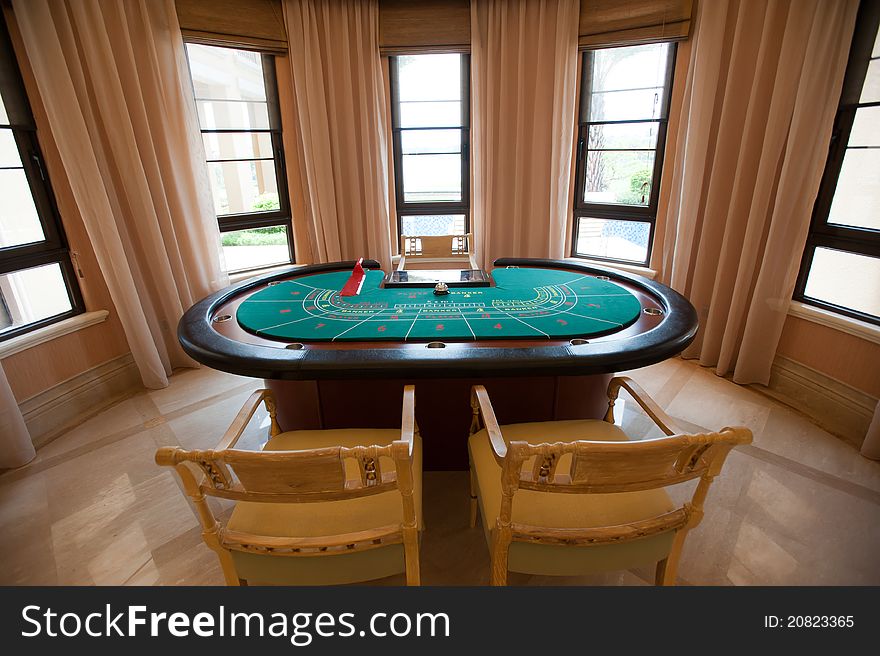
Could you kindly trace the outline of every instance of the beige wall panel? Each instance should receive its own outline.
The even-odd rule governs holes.
[[[777,353],[845,383],[874,397],[880,397],[880,345],[832,328],[793,316],[788,316],[786,321]]]

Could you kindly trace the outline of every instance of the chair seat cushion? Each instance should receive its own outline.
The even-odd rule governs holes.
[[[586,528],[618,525],[649,518],[671,511],[675,508],[664,489],[610,494],[571,494],[542,492],[519,489],[513,496],[512,521],[516,523],[559,528]],[[564,546],[514,542],[510,546],[508,568],[512,571],[542,575],[574,575],[630,568],[655,562],[666,557],[671,547],[673,535],[671,531],[654,536],[612,545]],[[600,441],[625,441],[630,438],[616,425],[597,420],[572,420],[565,421],[525,423],[502,426],[502,432],[507,442],[522,441],[534,444],[583,440]],[[501,501],[501,468],[494,458],[486,431],[482,430],[469,437],[469,450],[477,484],[482,522],[491,549],[491,532],[500,513]],[[572,457],[567,454],[560,459],[557,472],[567,473]]]
[[[384,493],[352,499],[293,504],[237,502],[228,523],[228,529],[268,536],[289,537],[308,537],[336,535],[403,522],[402,497],[397,489]],[[232,551],[239,576],[251,582],[305,585],[340,584],[385,577],[406,571],[402,545],[390,545],[365,551],[327,556],[271,556]],[[387,445],[400,438],[400,430],[360,429],[341,429],[337,430],[285,432],[270,439],[264,447],[264,451],[304,450],[334,446],[353,446]],[[417,519],[422,528],[422,447],[420,438],[417,434],[414,439],[413,459],[414,500]],[[357,464],[352,458],[345,462],[347,478],[358,478]],[[383,472],[394,471],[393,459],[382,457],[379,462]]]

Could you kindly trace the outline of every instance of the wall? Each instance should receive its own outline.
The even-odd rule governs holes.
[[[85,276],[79,282],[87,311],[106,309],[111,313],[106,321],[58,338],[7,357],[3,361],[3,366],[16,400],[21,402],[62,382],[107,361],[126,354],[130,351],[78,209],[72,195],[60,157],[48,127],[48,121],[37,90],[11,10],[4,8],[10,32],[27,93],[37,126],[37,133],[64,228],[72,251],[77,252],[79,265]]]
[[[820,324],[797,317],[789,316],[786,321],[777,354],[794,360],[848,385],[873,397],[880,398],[880,345]]]

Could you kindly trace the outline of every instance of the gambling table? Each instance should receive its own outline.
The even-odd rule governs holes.
[[[399,274],[386,276],[374,261],[365,261],[355,295],[340,294],[352,278],[353,262],[299,266],[229,286],[189,308],[177,328],[183,349],[196,360],[217,370],[264,379],[278,400],[278,418],[283,430],[334,428],[386,428],[399,426],[402,386],[416,384],[417,415],[428,469],[463,469],[467,467],[466,438],[470,422],[469,389],[475,383],[485,384],[501,423],[601,417],[606,409],[605,388],[614,372],[646,366],[679,354],[694,338],[699,324],[692,304],[670,288],[637,275],[570,261],[502,258],[488,275],[462,271],[462,282],[450,281],[447,294],[436,295],[432,282],[407,284]]]

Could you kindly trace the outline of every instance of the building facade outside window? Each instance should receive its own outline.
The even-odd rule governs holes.
[[[231,272],[262,268],[294,261],[290,205],[285,173],[280,114],[273,57],[246,50],[187,43],[187,52],[215,209],[221,233],[221,242],[227,270]]]

